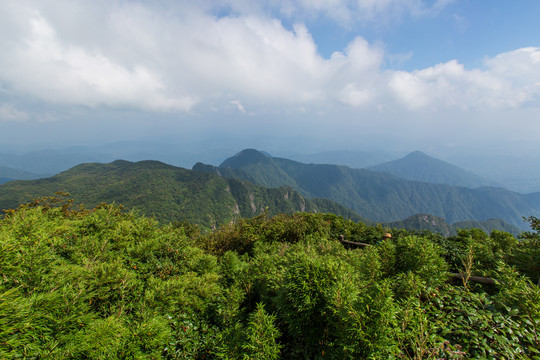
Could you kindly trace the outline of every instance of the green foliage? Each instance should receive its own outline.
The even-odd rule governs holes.
[[[324,218],[328,215],[322,215],[302,212],[291,215],[281,214],[271,218],[266,213],[249,219],[241,219],[234,223],[228,224],[222,227],[217,231],[201,239],[201,246],[213,253],[220,255],[228,251],[235,251],[241,254],[252,252],[253,246],[257,241],[270,242],[281,242],[294,243],[311,238],[327,238],[329,235],[329,221]]]
[[[485,293],[472,292],[465,289],[453,287],[444,287],[431,298],[428,307],[429,322],[438,335],[442,337],[453,349],[462,351],[465,358],[529,358],[530,353],[524,342],[528,336],[528,331],[521,327],[521,323],[505,312],[497,311],[492,297]]]
[[[416,214],[403,220],[394,222],[386,223],[385,225],[394,229],[408,229],[406,230],[428,233],[436,233],[446,237],[451,236],[456,236],[461,229],[479,229],[487,233],[491,233],[493,231],[502,231],[510,233],[513,235],[518,235],[521,231],[517,226],[510,224],[500,219],[492,219],[484,221],[470,220],[457,222],[453,224],[448,224],[444,218],[426,214]]]
[[[284,316],[284,320],[288,328],[288,333],[294,338],[302,340],[297,348],[302,348],[302,352],[318,351],[322,342],[323,351],[331,340],[332,326],[333,321],[330,310],[333,293],[338,281],[340,273],[345,269],[340,269],[339,263],[326,261],[308,255],[295,258],[285,275],[278,306]]]
[[[230,223],[223,226],[217,231],[207,235],[206,237],[200,239],[200,246],[206,250],[217,255],[221,255],[229,251],[234,251],[241,254],[250,252],[254,244],[260,237],[260,226],[265,220],[266,215],[260,215],[250,219],[241,219],[235,223]]]
[[[173,320],[181,317],[184,312],[205,317],[214,313],[210,309],[221,301],[215,297],[223,292],[218,283],[218,266],[215,258],[192,246],[182,229],[159,228],[155,221],[129,213],[124,213],[121,208],[111,205],[101,205],[91,210],[72,209],[69,203],[57,207],[45,198],[7,213],[0,226],[1,251],[0,268],[2,279],[0,284],[2,331],[0,335],[0,353],[2,358],[25,357],[72,358],[144,358],[159,357],[171,338],[178,335],[170,325],[166,313]]]
[[[533,354],[540,355],[540,315],[540,289],[536,286],[530,283],[526,278],[522,276],[516,271],[501,262],[497,275],[500,283],[500,288],[495,298],[501,308],[511,315],[514,320],[520,324],[523,336],[520,340]],[[536,348],[537,351],[531,350]]]
[[[530,280],[536,283],[540,286],[540,220],[534,216],[527,219],[530,224],[532,231],[523,233],[522,235],[522,239],[513,250],[509,260],[509,263],[514,266],[529,277]]]
[[[246,331],[246,342],[242,345],[243,359],[272,360],[279,358],[280,350],[280,346],[277,341],[280,334],[275,325],[276,317],[266,313],[266,312],[262,303],[258,303],[255,311],[249,316]]]
[[[498,358],[526,359],[540,356],[540,289],[536,286],[535,259],[539,227],[535,217],[530,220],[533,230],[518,241],[508,233],[467,230],[450,239],[431,234],[411,234],[405,231],[393,231],[392,238],[381,240],[386,228],[352,222],[336,215],[303,213],[270,217],[267,213],[231,223],[210,234],[202,235],[189,224],[159,225],[155,220],[125,211],[119,206],[103,204],[91,209],[78,208],[69,200],[51,197],[39,199],[7,212],[0,224],[0,358],[95,359],[438,359]],[[462,271],[468,260],[470,275],[490,275],[496,279],[495,285],[464,284],[450,280],[448,270]],[[345,247],[338,239],[342,236],[348,240],[371,244],[360,248]]]
[[[518,244],[517,240],[510,234],[505,232],[495,230],[489,235],[479,229],[463,230],[458,231],[458,235],[447,238],[438,238],[437,241],[443,250],[444,256],[450,267],[455,272],[463,271],[466,262],[471,262],[468,264],[472,271],[479,275],[483,274],[490,275],[496,270],[499,262],[511,258],[514,251],[516,251]]]

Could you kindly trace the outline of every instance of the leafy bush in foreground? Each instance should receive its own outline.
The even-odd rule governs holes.
[[[538,278],[538,222],[531,220],[533,231],[519,241],[505,233],[488,234],[469,230],[449,240],[436,236],[395,232],[391,239],[382,240],[385,229],[352,222],[330,214],[263,215],[225,226],[212,234],[200,235],[188,223],[165,226],[117,206],[103,204],[91,209],[78,208],[53,198],[43,198],[9,211],[0,222],[0,358],[87,359],[395,359],[538,358],[540,345],[540,291],[535,284]],[[448,271],[472,275],[489,275],[497,279],[496,286],[451,280]],[[345,248],[338,240],[342,234],[345,239],[371,244],[360,248]]]

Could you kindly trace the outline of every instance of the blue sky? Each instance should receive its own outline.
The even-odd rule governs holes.
[[[240,148],[268,146],[276,149],[306,152],[317,150],[394,148],[404,151],[464,151],[540,153],[540,26],[537,17],[540,12],[540,1],[424,0],[239,0],[215,1],[119,0],[0,0],[0,143],[21,149],[42,146],[86,145],[133,139],[194,142],[211,140],[216,146],[231,144]]]

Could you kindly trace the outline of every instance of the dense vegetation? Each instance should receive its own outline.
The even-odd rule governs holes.
[[[406,180],[389,174],[361,169],[352,169],[345,166],[312,164],[305,164],[282,158],[269,157],[253,149],[247,149],[226,160],[218,167],[221,172],[228,168],[240,170],[250,178],[244,178],[263,186],[291,186],[306,197],[315,197],[329,199],[347,207],[368,219],[378,222],[399,221],[415,214],[429,214],[444,218],[450,223],[469,220],[481,221],[494,218],[502,219],[517,227],[524,227],[522,217],[540,214],[540,193],[524,195],[500,188],[485,187],[474,189]],[[243,178],[242,172],[231,173]]]
[[[530,217],[531,231],[518,240],[506,232],[495,231],[488,235],[480,230],[462,230],[454,237],[393,231],[392,237],[383,239],[388,229],[347,220],[331,214],[300,213],[270,217],[266,214],[234,222],[204,236],[190,224],[161,225],[153,220],[105,203],[89,210],[55,198],[41,198],[6,213],[0,224],[0,358],[81,359],[393,359],[538,358],[540,345],[540,291],[537,285],[540,273],[540,220]],[[476,283],[473,275],[496,279],[495,284]],[[350,242],[371,244],[357,248]]]
[[[482,230],[487,233],[490,233],[494,230],[501,230],[516,235],[522,232],[518,227],[511,225],[500,219],[491,219],[484,221],[477,221],[473,220],[457,222],[453,224],[449,224],[442,218],[427,214],[416,214],[401,221],[386,223],[384,225],[393,228],[415,230],[427,230],[431,232],[438,233],[444,236],[457,235],[460,229],[466,229],[477,228]]]

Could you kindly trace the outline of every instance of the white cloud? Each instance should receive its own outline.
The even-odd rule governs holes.
[[[21,122],[26,121],[30,118],[29,114],[23,111],[17,109],[14,105],[10,104],[0,104],[0,122]]]
[[[485,64],[489,72],[511,84],[512,88],[527,95],[528,99],[533,100],[534,98],[538,99],[540,88],[537,86],[540,81],[540,48],[528,47],[500,54],[492,58],[486,58]]]
[[[485,69],[478,69],[466,70],[463,65],[454,60],[418,71],[410,72],[397,71],[387,73],[389,90],[396,98],[408,107],[414,109],[428,107],[436,108],[443,107],[451,107],[460,109],[481,108],[513,108],[528,104],[535,106],[540,106],[540,88],[538,84],[540,80],[540,50],[536,48],[525,48],[501,54],[493,58],[485,59]]]
[[[286,17],[305,20],[316,18],[327,18],[344,27],[348,27],[359,21],[366,22],[373,24],[385,23],[398,20],[403,17],[408,16],[419,17],[436,15],[448,5],[456,0],[438,0],[434,2],[419,0],[264,0],[258,1],[236,0],[220,1],[221,6],[216,6],[222,9],[224,2],[234,11],[241,14],[252,13],[278,12]]]
[[[365,109],[406,108],[415,111],[429,109],[514,108],[525,104],[539,106],[540,50],[536,48],[524,48],[486,59],[483,69],[466,69],[457,59],[412,72],[380,69],[385,56],[383,49],[358,36],[342,51],[336,52],[328,59],[322,58],[307,27],[300,22],[288,29],[277,19],[253,9],[256,5],[246,1],[230,1],[232,9],[251,9],[252,14],[240,12],[233,16],[214,16],[215,8],[210,1],[197,8],[190,2],[157,3],[112,1],[31,1],[9,2],[0,0],[4,10],[0,18],[0,85],[16,96],[31,96],[51,103],[157,111],[185,112],[196,109],[235,105],[240,112],[268,108],[313,109],[314,114],[329,106],[337,105]],[[356,1],[326,0],[293,2],[276,0],[266,2],[264,6],[285,9],[291,14],[300,11],[324,12],[332,7],[336,9],[335,17],[347,17],[360,12],[368,17],[394,11],[420,16],[439,11],[450,2],[440,0],[429,6],[419,0],[360,0]]]
[[[141,64],[129,64],[118,62],[112,57],[98,49],[85,48],[77,44],[63,42],[60,35],[55,30],[54,26],[38,12],[27,9],[18,9],[18,16],[23,16],[28,28],[16,44],[9,44],[6,38],[1,38],[5,55],[1,61],[0,80],[16,91],[32,94],[37,97],[53,102],[92,106],[132,106],[138,108],[153,110],[187,110],[197,102],[193,97],[166,94],[166,89],[158,74]],[[115,46],[123,46],[120,42]]]
[[[243,105],[238,100],[234,100],[229,102],[230,104],[235,105],[239,112],[244,113],[242,114],[246,113],[246,111]]]
[[[370,103],[374,97],[372,89],[364,89],[356,87],[354,84],[347,84],[340,93],[339,99],[342,103],[350,105],[356,107],[360,107]]]

